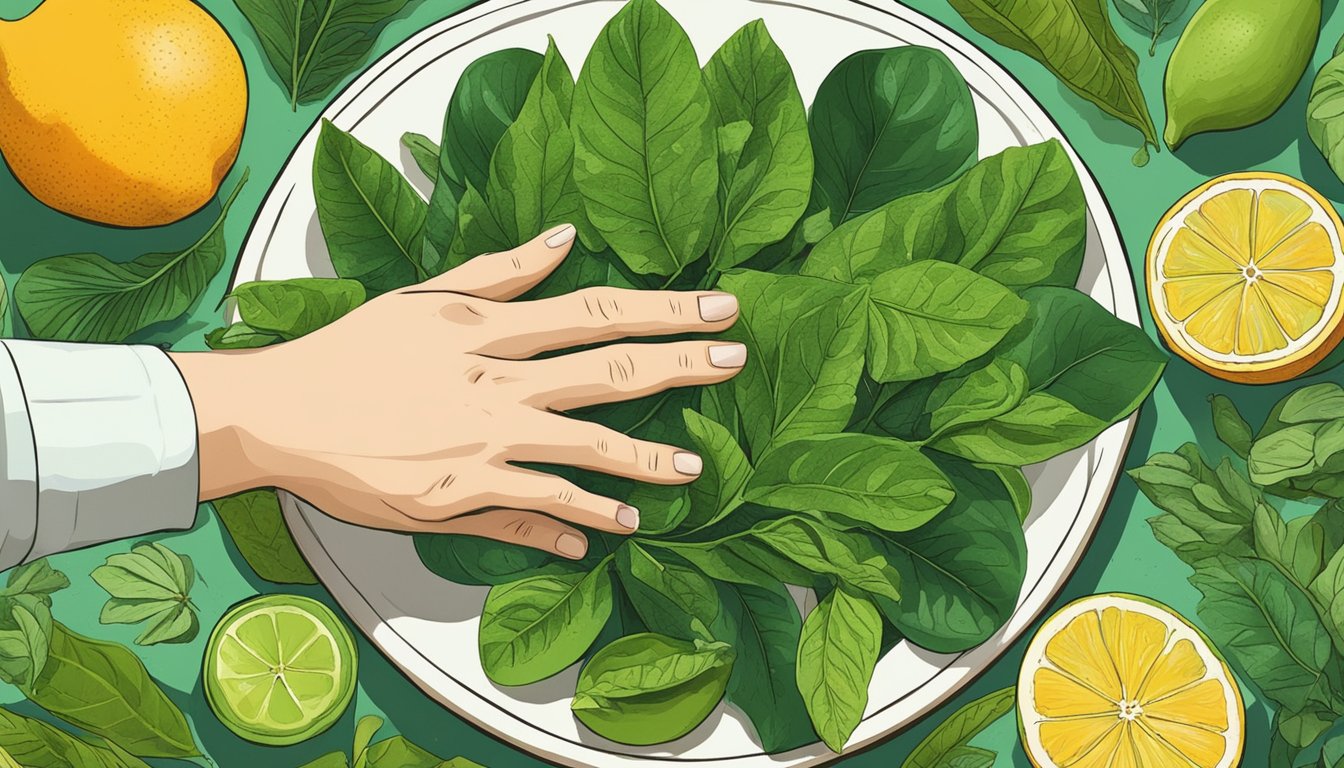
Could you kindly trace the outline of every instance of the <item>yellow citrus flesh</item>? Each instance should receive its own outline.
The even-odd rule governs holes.
[[[1175,205],[1158,224],[1147,254],[1147,285],[1153,316],[1168,346],[1194,365],[1222,378],[1247,383],[1266,383],[1286,380],[1306,372],[1334,349],[1344,332],[1344,304],[1339,297],[1344,281],[1341,235],[1344,227],[1330,203],[1303,182],[1281,174],[1249,173],[1223,176],[1197,188]]]
[[[1239,763],[1243,744],[1244,712],[1241,696],[1228,668],[1202,635],[1171,610],[1152,601],[1127,595],[1111,594],[1084,598],[1063,608],[1043,625],[1028,649],[1019,677],[1018,710],[1024,748],[1036,768],[1231,768]]]

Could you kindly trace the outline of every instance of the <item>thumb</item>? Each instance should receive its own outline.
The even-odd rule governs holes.
[[[460,293],[494,301],[505,301],[521,295],[539,283],[552,273],[570,252],[577,231],[572,224],[562,224],[552,228],[512,250],[480,255],[444,273],[409,288],[405,292],[439,291]]]

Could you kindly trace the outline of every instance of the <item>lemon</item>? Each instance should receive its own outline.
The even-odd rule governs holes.
[[[1082,598],[1062,608],[1045,622],[1027,649],[1018,680],[1019,726],[1025,751],[1035,768],[1232,768],[1239,764],[1244,741],[1244,704],[1230,670],[1205,637],[1171,609],[1148,599],[1124,594],[1105,594]]]
[[[1242,383],[1270,383],[1288,380],[1311,369],[1337,346],[1344,332],[1344,304],[1340,296],[1344,278],[1340,218],[1328,201],[1304,182],[1280,174],[1257,172],[1221,176],[1195,189],[1175,204],[1159,223],[1147,251],[1146,279],[1152,315],[1167,345],[1188,362],[1218,377]]]
[[[351,701],[355,686],[357,655],[352,635],[338,617],[324,605],[307,597],[277,594],[250,599],[228,610],[212,632],[206,651],[203,679],[208,704],[221,722],[241,738],[267,745],[292,745],[321,733],[338,720]]]
[[[38,200],[67,214],[101,223],[134,227],[163,225],[186,217],[212,200],[239,151],[247,110],[247,78],[239,52],[227,33],[207,11],[190,0],[45,0],[29,15],[16,21],[0,21],[0,152],[18,180]]]

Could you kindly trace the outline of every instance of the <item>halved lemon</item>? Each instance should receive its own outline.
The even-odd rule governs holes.
[[[1122,594],[1104,594],[1084,598],[1067,605],[1045,622],[1029,646],[1019,674],[1017,704],[1023,747],[1036,768],[1232,768],[1240,763],[1244,737],[1244,707],[1240,692],[1226,664],[1203,635],[1172,610],[1146,598]]]
[[[1178,201],[1158,223],[1147,253],[1146,279],[1152,314],[1167,345],[1188,362],[1216,376],[1241,383],[1268,383],[1284,381],[1305,373],[1329,354],[1344,336],[1344,302],[1340,301],[1344,277],[1343,223],[1331,204],[1310,186],[1291,177],[1266,171],[1225,175],[1200,186]]]

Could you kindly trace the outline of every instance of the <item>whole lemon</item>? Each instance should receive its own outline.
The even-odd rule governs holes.
[[[238,153],[247,110],[247,80],[240,56],[230,37],[206,11],[189,0],[45,0],[35,11],[19,21],[0,22],[0,150],[15,176],[37,199],[60,211],[96,222],[131,227],[157,226],[184,218],[211,200]]]
[[[1200,132],[1245,128],[1269,117],[1287,100],[1308,65],[1318,37],[1322,11],[1321,0],[1207,0],[1191,19],[1175,47],[1166,72],[1165,93],[1167,112],[1166,143],[1174,150],[1189,137]]]

